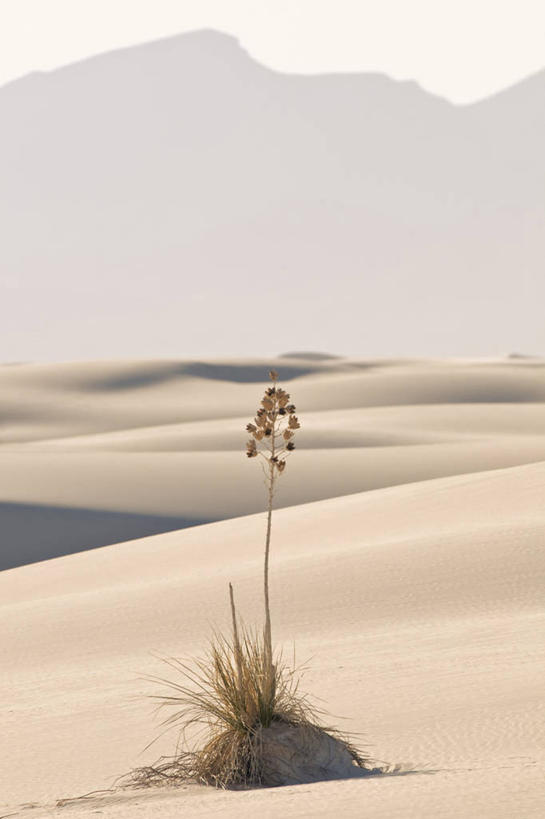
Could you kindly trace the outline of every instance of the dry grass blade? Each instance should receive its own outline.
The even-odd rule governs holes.
[[[164,720],[164,725],[180,725],[185,727],[195,723],[209,725],[211,719],[221,722],[222,726],[246,731],[258,724],[266,727],[276,718],[284,718],[295,722],[312,712],[313,719],[317,715],[306,699],[299,694],[297,675],[279,657],[274,665],[274,678],[270,683],[262,638],[257,634],[243,628],[237,652],[235,644],[220,634],[216,635],[210,646],[208,656],[195,660],[193,666],[172,658],[164,661],[181,674],[181,681],[156,677],[151,679],[166,686],[172,693],[153,697],[160,701],[160,708],[176,708],[175,712]]]

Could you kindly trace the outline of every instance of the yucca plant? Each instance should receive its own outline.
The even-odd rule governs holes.
[[[352,744],[332,729],[325,729],[320,725],[317,712],[299,690],[298,673],[273,652],[269,588],[269,572],[273,503],[278,478],[284,473],[288,457],[295,450],[294,435],[301,425],[289,394],[278,385],[278,374],[272,369],[269,373],[272,385],[267,388],[253,419],[246,427],[251,436],[246,445],[247,457],[261,459],[267,490],[267,515],[265,536],[263,582],[265,619],[262,631],[239,627],[232,584],[229,585],[232,626],[232,638],[216,633],[205,657],[190,664],[173,659],[165,660],[180,675],[179,680],[150,678],[167,686],[169,693],[156,696],[160,708],[174,709],[162,724],[181,728],[184,734],[193,729],[205,729],[205,743],[195,750],[186,750],[156,764],[133,772],[128,784],[135,786],[192,780],[223,787],[258,784],[275,785],[352,775],[365,772],[365,760]]]

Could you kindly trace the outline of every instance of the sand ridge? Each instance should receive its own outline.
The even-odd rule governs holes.
[[[7,543],[0,557],[0,568],[4,568],[191,525],[257,512],[262,506],[261,487],[247,468],[243,454],[246,422],[251,415],[270,361],[225,361],[99,362],[47,365],[23,365],[0,368],[4,421],[0,445],[4,467],[0,474],[0,512]],[[387,361],[343,359],[289,359],[271,361],[288,379],[305,422],[298,441],[299,453],[278,494],[277,505],[297,504],[377,488],[445,476],[545,460],[545,423],[541,400],[545,400],[544,363],[539,359],[507,359],[491,361]]]

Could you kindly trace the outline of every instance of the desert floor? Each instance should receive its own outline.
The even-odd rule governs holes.
[[[272,360],[99,362],[46,365],[19,364],[0,367],[0,644],[1,648],[0,817],[214,817],[317,817],[527,819],[545,815],[545,361],[515,357],[495,360],[370,360],[288,357]],[[177,734],[168,733],[143,750],[161,732],[150,695],[159,691],[146,677],[166,674],[162,658],[200,655],[214,627],[229,627],[227,584],[232,581],[246,622],[260,623],[264,491],[257,463],[244,458],[245,426],[258,403],[272,364],[296,403],[303,427],[277,496],[272,549],[272,600],[275,643],[307,667],[301,683],[343,730],[356,733],[370,757],[389,766],[387,775],[282,788],[224,792],[199,786],[134,792],[112,788],[117,776],[175,750]]]

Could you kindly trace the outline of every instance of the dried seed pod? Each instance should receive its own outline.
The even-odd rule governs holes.
[[[264,436],[264,431],[260,429],[261,430],[257,430],[254,434],[254,438],[258,441],[262,440]]]
[[[286,446],[286,448],[288,451],[292,451],[296,448],[294,443],[291,441],[289,441]]]
[[[289,428],[293,430],[295,429],[299,429],[300,428],[300,424],[297,418],[297,416],[293,415],[292,414],[289,418]]]
[[[286,415],[286,409],[284,409],[281,405],[280,408],[278,410],[278,414],[282,416],[285,415]]]
[[[256,457],[258,453],[257,452],[257,448],[256,443],[254,439],[251,439],[247,442],[246,447],[246,453],[248,458]]]
[[[291,404],[288,404],[286,407],[288,413],[292,414],[296,412],[296,408],[295,405]]]
[[[246,427],[246,430],[249,432],[253,433],[256,431],[257,427],[252,423],[248,423]]]
[[[294,432],[289,429],[285,429],[283,433],[283,438],[287,441],[294,436]]]
[[[279,460],[276,465],[279,472],[281,472],[285,469],[286,463],[284,460]]]
[[[269,378],[270,376],[271,380],[276,381],[278,378],[279,377],[277,372],[273,369],[272,368],[269,372]]]
[[[273,431],[271,427],[266,427],[264,431],[265,436],[269,437],[272,435],[272,431]]]
[[[261,402],[266,411],[267,410],[272,410],[274,406],[274,402],[268,396],[264,396],[264,397]]]

